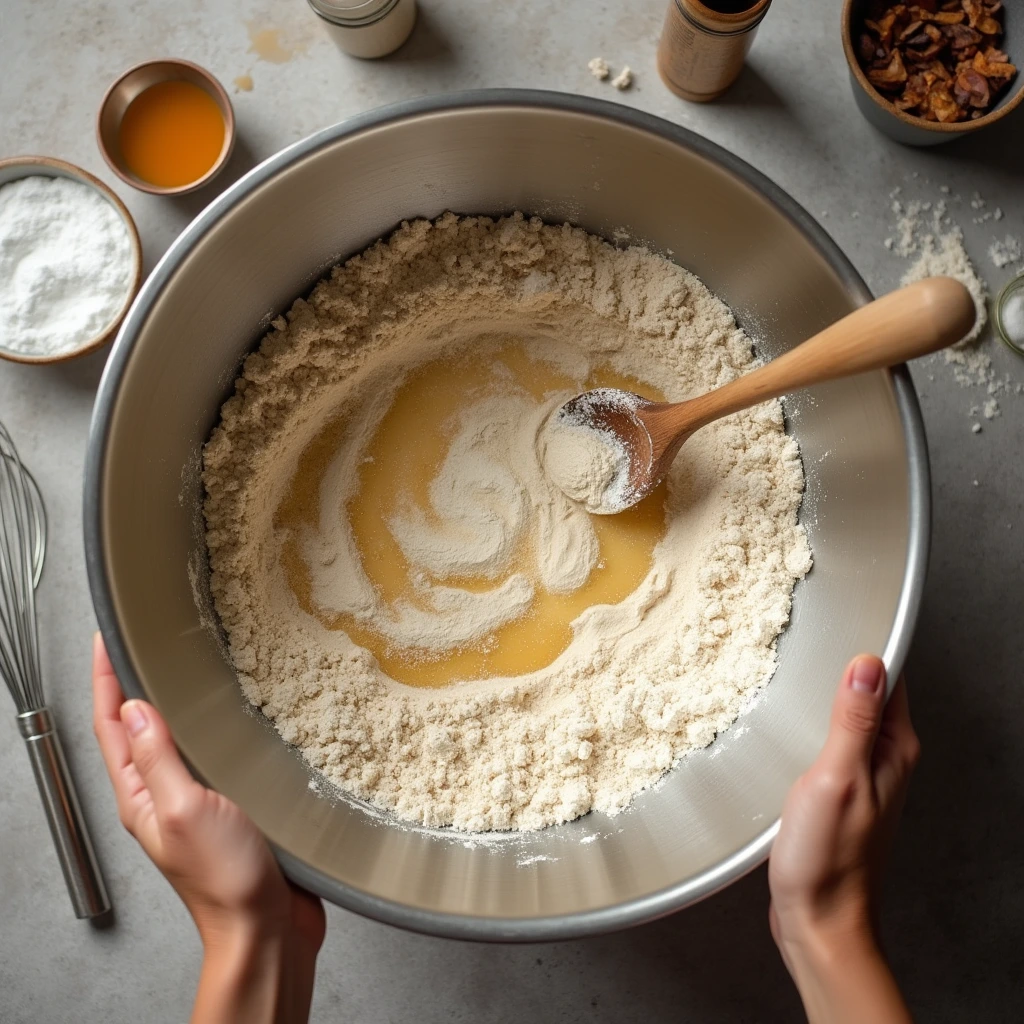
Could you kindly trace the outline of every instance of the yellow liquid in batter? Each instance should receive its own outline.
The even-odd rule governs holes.
[[[388,606],[401,599],[420,604],[410,579],[408,562],[388,529],[388,520],[407,495],[429,514],[429,487],[447,453],[453,412],[484,393],[510,387],[495,371],[495,362],[503,363],[518,385],[540,401],[551,391],[576,388],[575,382],[546,363],[532,360],[522,348],[513,346],[477,357],[463,355],[430,363],[407,376],[369,445],[359,470],[360,488],[346,508],[365,572]],[[283,546],[282,563],[301,607],[329,629],[345,631],[354,642],[370,651],[390,678],[412,686],[438,688],[456,681],[526,674],[550,665],[572,642],[571,622],[591,605],[620,603],[642,582],[651,567],[653,550],[664,533],[664,484],[635,507],[614,516],[591,516],[600,547],[600,558],[586,583],[572,594],[550,594],[535,579],[535,598],[526,615],[502,626],[478,644],[442,653],[397,649],[390,640],[350,615],[327,616],[311,602],[310,573],[294,538]],[[274,520],[279,527],[291,527],[295,538],[301,526],[317,524],[320,487],[324,474],[347,431],[342,419],[330,422],[302,453],[296,474]],[[584,387],[617,387],[660,401],[665,397],[647,384],[605,368],[597,368]],[[495,587],[495,579],[445,578],[444,584],[479,592]],[[532,575],[530,550],[519,552],[508,572]]]

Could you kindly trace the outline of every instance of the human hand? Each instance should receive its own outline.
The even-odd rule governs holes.
[[[790,790],[769,863],[770,923],[773,936],[803,998],[811,1020],[910,1020],[909,1015],[882,956],[878,940],[878,900],[884,866],[920,747],[910,720],[905,685],[901,678],[886,704],[884,664],[876,657],[863,655],[850,662],[836,695],[828,737],[817,760]]]
[[[198,783],[188,772],[158,711],[143,700],[125,701],[101,639],[97,633],[93,659],[94,728],[115,793],[121,822],[173,886],[194,919],[205,949],[204,972],[193,1020],[306,1020],[311,996],[316,955],[324,938],[325,918],[321,900],[286,882],[263,835],[235,803]]]

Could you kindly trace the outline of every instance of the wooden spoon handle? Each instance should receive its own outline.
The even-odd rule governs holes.
[[[689,433],[716,419],[795,390],[832,379],[892,366],[933,352],[957,342],[971,330],[976,314],[972,297],[965,286],[951,277],[933,277],[908,285],[863,306],[770,363],[706,395],[679,405],[679,428]]]

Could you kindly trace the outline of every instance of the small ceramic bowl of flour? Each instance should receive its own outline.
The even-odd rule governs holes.
[[[94,351],[112,338],[139,289],[142,271],[141,247],[137,230],[127,208],[108,186],[75,165],[49,157],[18,157],[0,161],[0,358],[26,363],[55,363]]]

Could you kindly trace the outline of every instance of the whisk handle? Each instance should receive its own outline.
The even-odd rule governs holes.
[[[46,707],[18,715],[19,728],[25,740],[55,846],[76,916],[80,919],[97,917],[109,912],[111,905],[55,725],[51,711]]]

